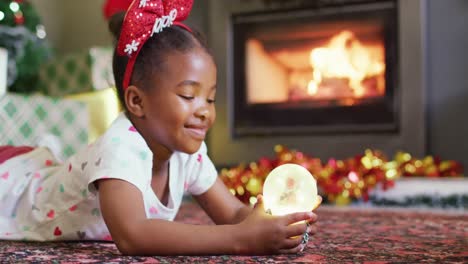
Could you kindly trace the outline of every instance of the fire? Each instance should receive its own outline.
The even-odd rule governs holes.
[[[313,69],[312,79],[308,82],[308,92],[310,96],[318,95],[321,89],[326,87],[331,83],[340,86],[344,81],[351,90],[353,95],[358,98],[374,95],[383,95],[385,91],[385,85],[384,74],[385,70],[384,55],[384,48],[382,44],[378,45],[363,45],[355,36],[351,31],[343,31],[331,38],[327,45],[313,49],[310,53],[310,63]],[[369,85],[366,85],[366,80],[374,79],[375,84],[372,86],[375,91],[369,91]]]

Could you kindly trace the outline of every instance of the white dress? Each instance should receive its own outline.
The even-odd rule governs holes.
[[[114,122],[106,133],[94,143],[65,162],[60,164],[48,148],[38,148],[28,153],[10,159],[0,165],[0,240],[25,240],[40,241],[63,240],[112,240],[101,215],[98,193],[93,184],[96,180],[107,178],[121,179],[135,185],[142,193],[147,217],[169,220],[173,220],[179,208],[185,191],[194,195],[202,194],[213,185],[217,177],[217,171],[207,155],[206,145],[203,143],[199,151],[191,155],[175,152],[170,159],[169,184],[169,197],[167,207],[161,203],[151,188],[152,166],[153,155],[143,138],[135,129],[125,115],[121,114]],[[117,195],[116,199],[126,199]]]

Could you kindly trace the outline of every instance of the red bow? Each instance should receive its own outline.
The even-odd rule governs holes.
[[[126,69],[123,84],[123,90],[128,87],[132,73],[134,64],[139,52],[144,44],[152,35],[160,32],[165,28],[175,24],[179,25],[190,31],[188,27],[178,22],[185,20],[191,11],[193,0],[142,0],[134,0],[130,6],[125,16],[117,47],[117,51],[119,55],[127,55],[129,59]]]

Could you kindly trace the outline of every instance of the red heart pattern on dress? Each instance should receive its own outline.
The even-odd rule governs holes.
[[[58,226],[54,229],[54,234],[55,236],[59,236],[62,235],[62,232]]]
[[[2,174],[1,177],[2,179],[7,180],[8,180],[9,176],[9,172],[6,172]]]
[[[152,215],[158,214],[158,211],[156,207],[152,206],[149,210],[150,214],[154,214]]]
[[[52,219],[53,217],[54,219],[55,212],[52,208],[47,214],[47,217]]]

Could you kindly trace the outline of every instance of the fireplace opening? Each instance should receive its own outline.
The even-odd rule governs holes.
[[[397,97],[398,92],[397,29],[397,10],[395,1],[374,1],[364,4],[347,4],[287,10],[287,9],[232,15],[233,73],[233,112],[231,125],[234,136],[315,133],[398,132],[399,109]]]

